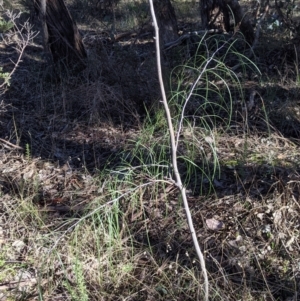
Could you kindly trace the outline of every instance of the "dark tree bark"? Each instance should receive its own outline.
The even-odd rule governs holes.
[[[54,63],[62,62],[68,69],[76,69],[84,67],[85,65],[84,59],[86,58],[86,52],[82,40],[75,22],[72,18],[67,8],[62,0],[33,0],[35,9],[38,13],[42,23],[45,51],[50,50],[52,57]]]
[[[245,14],[239,4],[238,0],[200,0],[200,11],[203,29],[217,29],[227,33],[230,29],[230,17],[233,13],[234,22],[235,26],[235,30],[240,30],[245,37],[246,41],[250,44],[252,44],[254,40],[254,31],[251,23],[247,14]]]
[[[215,29],[220,30],[224,32],[228,32],[230,29],[230,19],[229,10],[224,0],[200,0],[200,11],[202,24],[202,28],[205,29]]]
[[[178,32],[177,21],[174,9],[170,1],[171,0],[154,0],[153,3],[159,29],[160,46],[161,56],[162,73],[166,91],[170,91],[170,87],[169,78],[170,74],[169,65],[166,57],[163,51],[165,45],[170,42],[175,41],[178,37]]]
[[[48,31],[46,21],[46,0],[33,0],[34,4],[35,13],[39,18],[41,22],[41,28],[42,26],[41,34],[42,32],[44,50],[47,56],[48,61],[49,60],[49,56],[48,58],[50,51],[48,41],[49,37],[48,35]]]
[[[174,9],[170,1],[171,0],[154,0],[153,3],[157,20],[158,24],[161,44],[161,46],[165,45],[165,44],[175,40],[178,38],[178,32],[177,21]]]
[[[247,42],[248,42],[251,46],[254,41],[255,36],[253,27],[249,18],[249,14],[245,13],[241,7],[238,1],[239,0],[224,0],[230,8],[233,14],[235,23],[236,29],[239,29],[244,36]]]

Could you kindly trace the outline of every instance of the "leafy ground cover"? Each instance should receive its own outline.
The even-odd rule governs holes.
[[[39,35],[26,49],[23,60],[2,97],[0,113],[0,197],[0,300],[203,300],[203,277],[193,246],[179,194],[170,178],[169,161],[170,152],[166,121],[158,102],[160,98],[155,63],[155,50],[145,4],[137,2],[121,3],[115,11],[117,33],[125,34],[114,41],[110,35],[112,14],[98,18],[88,5],[84,11],[76,1],[69,3],[70,10],[76,17],[89,53],[88,69],[77,75],[56,73],[45,62]],[[299,86],[297,50],[283,29],[269,30],[267,20],[254,55],[244,52],[242,39],[228,41],[221,36],[208,37],[199,47],[190,41],[167,52],[172,64],[170,103],[175,123],[182,115],[182,108],[192,85],[196,83],[195,90],[186,106],[178,148],[180,170],[188,190],[188,198],[199,242],[204,252],[210,283],[210,300],[298,300],[300,275],[299,236],[300,196],[299,153]],[[197,27],[196,3],[178,4],[176,9],[182,29],[189,30]],[[0,60],[3,66],[18,57],[13,44],[8,45],[2,40]],[[15,2],[16,7],[26,12],[26,8]],[[213,56],[210,66],[204,65]]]

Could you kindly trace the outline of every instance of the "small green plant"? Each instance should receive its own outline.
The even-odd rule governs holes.
[[[14,23],[10,20],[8,21],[4,20],[4,18],[0,16],[0,33],[4,33],[8,31],[14,27]]]
[[[11,74],[8,72],[3,72],[3,67],[0,67],[0,78],[3,82],[2,81],[2,85],[9,86],[10,86]]]
[[[75,263],[73,266],[73,271],[75,275],[76,283],[75,287],[74,287],[67,281],[64,282],[64,286],[66,287],[70,294],[73,301],[88,301],[89,299],[87,291],[87,289],[83,273],[83,269],[81,264],[77,259]]]
[[[26,143],[25,148],[25,152],[26,160],[29,160],[27,161],[31,160],[31,154],[30,147],[28,143]]]
[[[5,14],[8,21],[4,20],[2,16],[0,16],[0,33],[4,33],[3,34],[4,45],[13,45],[13,48],[18,52],[18,57],[14,62],[13,60],[14,66],[10,72],[4,72],[2,67],[0,67],[0,91],[5,89],[8,86],[10,86],[10,81],[12,76],[17,69],[20,63],[26,47],[31,44],[31,43],[36,36],[38,34],[32,30],[32,25],[30,25],[28,21],[22,24],[18,24],[18,20],[21,16],[21,12],[17,13],[7,10]],[[10,33],[6,34],[6,32],[12,29],[14,27],[14,33],[12,36]]]
[[[9,280],[15,276],[17,270],[17,266],[10,266],[7,262],[6,257],[7,259],[7,254],[4,254],[8,252],[9,252],[8,247],[5,247],[0,254],[0,282],[4,282]]]

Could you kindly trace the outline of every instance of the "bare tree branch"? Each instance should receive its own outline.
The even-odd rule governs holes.
[[[9,84],[8,80],[9,81],[21,62],[25,49],[33,40],[37,36],[38,32],[33,31],[32,28],[33,27],[27,20],[23,25],[19,26],[16,21],[20,17],[21,13],[15,14],[11,11],[7,11],[6,14],[8,18],[15,28],[14,32],[6,34],[4,37],[4,42],[8,45],[17,44],[14,48],[18,53],[18,57],[16,61],[11,63],[15,64],[13,68],[6,77],[6,79],[0,86],[0,90],[4,90],[5,86]],[[16,35],[16,38],[13,37]]]
[[[209,291],[209,285],[207,271],[205,266],[205,262],[204,257],[199,245],[191,214],[188,203],[186,194],[186,190],[182,183],[181,177],[178,169],[177,162],[177,153],[175,137],[174,129],[173,125],[170,111],[167,100],[163,79],[161,67],[160,47],[159,34],[159,30],[155,13],[153,4],[153,0],[149,0],[151,12],[153,23],[155,30],[155,38],[156,48],[157,62],[158,74],[162,96],[162,100],[167,118],[169,132],[170,134],[170,140],[172,156],[172,164],[173,170],[175,177],[175,184],[180,190],[183,201],[189,227],[192,237],[195,248],[200,262],[204,277],[205,285],[205,301],[208,301]]]

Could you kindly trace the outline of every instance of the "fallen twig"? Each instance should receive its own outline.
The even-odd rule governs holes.
[[[10,149],[10,150],[12,149],[16,149],[23,150],[23,148],[14,144],[12,144],[12,143],[1,138],[0,137],[0,142],[2,142],[4,147]]]

